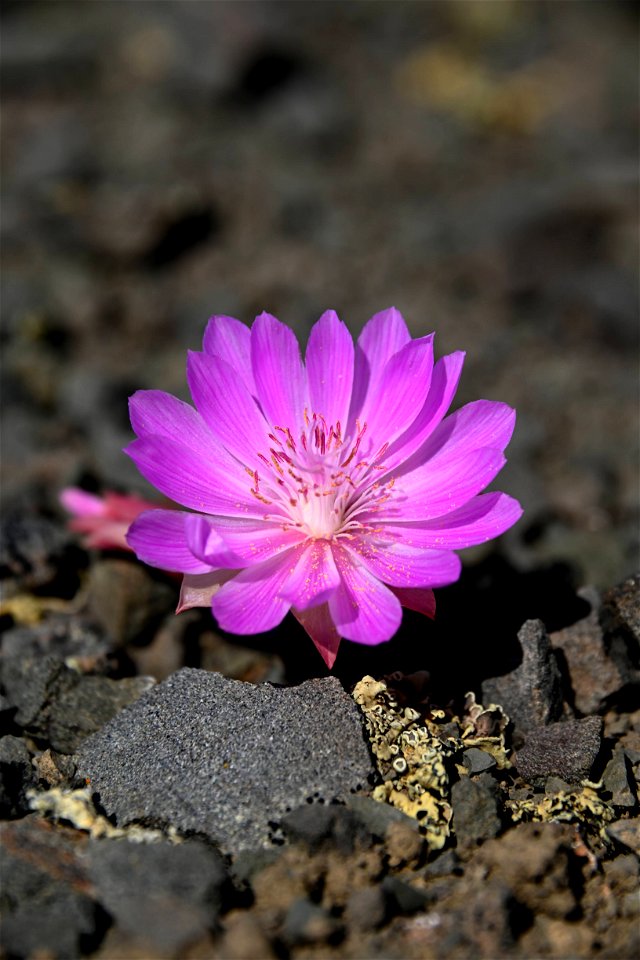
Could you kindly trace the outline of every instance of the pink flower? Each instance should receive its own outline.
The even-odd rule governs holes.
[[[209,603],[221,628],[242,635],[274,629],[290,609],[307,631],[327,665],[333,666],[341,637],[371,646],[389,640],[400,626],[403,606],[434,617],[433,589],[457,580],[461,563],[454,550],[491,539],[511,526],[521,515],[520,504],[503,493],[480,494],[505,463],[503,451],[513,432],[515,413],[505,404],[483,400],[468,404],[444,420],[457,386],[465,355],[456,352],[433,362],[433,336],[412,340],[401,314],[392,308],[372,317],[355,344],[334,311],[326,311],[311,331],[304,363],[293,331],[268,314],[261,314],[250,329],[231,317],[213,316],[206,329],[202,353],[189,353],[187,375],[195,408],[161,391],[139,391],[130,400],[131,423],[138,437],[126,450],[144,476],[164,494],[194,512],[152,510],[135,520],[126,539],[145,563],[184,574],[180,609]]]
[[[125,538],[131,522],[143,512],[155,507],[156,504],[133,495],[125,495],[108,491],[102,496],[95,495],[78,488],[64,488],[60,494],[60,502],[73,517],[68,524],[71,529],[84,535],[83,542],[87,548],[131,550]]]

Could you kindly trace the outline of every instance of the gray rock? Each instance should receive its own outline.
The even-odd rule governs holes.
[[[382,803],[366,795],[351,796],[347,803],[348,808],[354,811],[358,820],[372,836],[381,840],[385,837],[388,827],[395,823],[401,823],[418,833],[420,828],[419,821],[405,814],[400,810],[388,803]]]
[[[471,846],[479,842],[496,836],[502,825],[498,814],[497,793],[497,784],[489,774],[484,774],[476,779],[463,777],[453,785],[451,793],[453,812],[453,826],[460,846]]]
[[[588,777],[601,747],[603,722],[601,717],[589,717],[580,720],[557,723],[544,727],[534,728],[527,732],[525,745],[517,752],[516,763],[518,771],[523,778],[532,783],[552,775],[558,776],[569,783],[575,783]]]
[[[627,683],[636,687],[640,685],[640,574],[636,574],[604,594],[601,612],[601,620],[605,634],[608,653]]]
[[[142,843],[121,840],[101,839],[90,844],[87,860],[89,877],[95,886],[96,896],[124,933],[141,938],[154,950],[173,955],[200,938],[215,925],[221,905],[221,894],[227,875],[222,859],[214,849],[200,841],[191,840],[181,844],[173,844],[168,842]]]
[[[350,895],[345,908],[344,918],[348,928],[361,932],[373,930],[383,925],[387,915],[388,901],[381,885],[365,887],[354,890]]]
[[[580,713],[585,715],[596,713],[604,700],[612,695],[624,685],[625,680],[616,664],[608,655],[599,616],[600,600],[598,592],[593,588],[584,588],[578,594],[590,603],[592,609],[586,617],[574,624],[550,635],[551,644],[564,660],[572,689],[569,696],[573,698],[573,704]]]
[[[271,827],[290,810],[318,794],[325,802],[346,797],[373,774],[373,763],[363,735],[361,713],[335,677],[308,681],[295,688],[255,686],[187,667],[167,679],[113,719],[99,733],[85,741],[79,750],[78,773],[90,778],[104,808],[122,824],[137,820],[158,821],[209,835],[226,853],[269,844]]]
[[[602,778],[604,786],[611,794],[613,804],[617,806],[632,808],[636,805],[637,799],[634,780],[631,774],[630,765],[624,750],[617,748],[606,767]]]
[[[607,834],[623,845],[629,848],[640,858],[640,816],[635,818],[626,820],[622,819],[607,826],[606,830]]]
[[[51,614],[45,621],[32,626],[16,627],[4,633],[2,654],[3,658],[18,657],[41,657],[50,655],[66,662],[72,661],[84,672],[100,670],[105,664],[112,647],[93,623],[77,615]]]
[[[42,586],[50,582],[56,574],[56,566],[69,551],[74,551],[70,534],[60,525],[45,517],[29,511],[17,508],[5,511],[0,526],[0,579],[11,578],[16,580],[24,590]]]
[[[523,652],[522,663],[509,674],[484,681],[482,685],[482,703],[496,702],[501,705],[517,727],[523,730],[557,720],[562,713],[562,698],[561,675],[543,623],[538,620],[527,620],[517,635]]]
[[[0,817],[9,818],[22,815],[28,810],[26,791],[34,783],[34,778],[30,754],[25,744],[21,739],[11,735],[0,738]]]
[[[382,882],[382,889],[387,902],[387,911],[389,915],[405,914],[411,914],[423,909],[429,899],[428,894],[423,890],[419,889],[397,876],[386,876]]]
[[[462,757],[463,763],[471,775],[479,774],[490,769],[496,765],[496,761],[491,755],[480,749],[473,747],[464,751]]]
[[[103,559],[92,565],[87,584],[87,600],[89,612],[106,632],[117,646],[133,642],[143,643],[151,638],[165,617],[175,609],[177,589],[174,585],[162,579],[148,568],[127,559]]]
[[[99,941],[104,924],[102,911],[88,894],[89,885],[79,853],[87,839],[80,833],[56,829],[35,817],[4,825],[1,830],[3,877],[3,916],[2,945],[8,956],[20,957],[42,955],[73,959],[81,955],[91,942]]]
[[[321,907],[306,899],[298,899],[291,904],[287,912],[283,925],[282,934],[285,941],[289,946],[293,946],[327,940],[339,930],[340,926],[339,922],[333,918]]]
[[[2,679],[8,701],[16,710],[15,721],[33,736],[44,741],[60,753],[72,753],[85,738],[99,729],[120,710],[141,695],[153,682],[150,678],[140,677],[115,680],[102,676],[82,675],[71,669],[55,656],[35,656],[29,657],[8,657],[2,661]]]

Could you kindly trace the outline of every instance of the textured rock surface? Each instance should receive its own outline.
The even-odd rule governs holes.
[[[136,820],[165,822],[180,829],[204,832],[227,850],[270,844],[271,823],[313,795],[327,802],[363,787],[374,768],[363,735],[360,713],[337,679],[313,680],[291,689],[249,685],[193,669],[183,669],[136,702],[80,747],[78,773],[89,777],[103,807],[122,824]]]
[[[600,717],[590,717],[580,720],[557,723],[544,727],[535,728],[527,732],[525,745],[518,751],[516,759],[517,770],[525,780],[534,781],[555,774],[569,783],[575,783],[588,777],[601,747],[603,722]]]
[[[485,681],[482,685],[482,699],[484,703],[495,702],[501,705],[517,727],[524,730],[530,727],[546,724],[560,717],[562,709],[561,675],[543,623],[538,620],[525,621],[517,636],[522,650],[522,663],[509,674]]]

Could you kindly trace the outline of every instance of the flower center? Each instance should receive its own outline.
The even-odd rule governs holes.
[[[251,494],[265,504],[273,504],[276,513],[267,515],[265,519],[282,523],[286,529],[298,528],[314,539],[329,539],[339,536],[349,537],[366,526],[357,519],[358,514],[373,510],[389,498],[394,479],[381,484],[374,479],[385,469],[382,461],[389,445],[385,442],[372,457],[364,457],[360,451],[368,426],[357,421],[351,435],[344,439],[340,422],[330,425],[321,414],[311,413],[304,409],[304,423],[296,439],[290,427],[276,426],[268,436],[272,444],[267,454],[260,452],[256,454],[262,465],[259,469],[246,469],[253,482]]]

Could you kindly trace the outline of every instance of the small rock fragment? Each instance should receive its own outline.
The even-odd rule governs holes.
[[[494,757],[482,750],[473,747],[464,751],[462,757],[463,762],[470,775],[478,774],[495,767],[496,762]]]
[[[94,884],[98,899],[126,934],[143,938],[152,949],[174,955],[206,933],[216,922],[221,904],[221,891],[227,875],[221,858],[212,847],[194,839],[177,845],[168,842],[138,843],[123,839],[102,839],[91,842],[87,858],[89,876]]]
[[[552,775],[557,775],[569,783],[576,783],[588,777],[601,747],[601,742],[603,723],[601,717],[590,717],[579,720],[555,723],[548,726],[533,728],[527,732],[525,745],[517,752],[516,766],[523,779],[534,782]]]
[[[606,827],[607,834],[631,850],[640,858],[640,817],[629,819],[622,819]]]
[[[392,824],[401,824],[419,833],[419,822],[414,818],[408,816],[397,808],[385,803],[381,803],[366,795],[351,796],[348,801],[348,808],[355,812],[358,820],[373,837],[383,840]]]
[[[20,816],[29,810],[26,792],[33,783],[33,773],[30,754],[24,742],[20,738],[10,735],[6,735],[0,739],[0,816],[7,819]]]
[[[610,657],[623,677],[626,684],[636,687],[640,686],[640,574],[636,574],[604,594],[601,612],[601,620],[605,634],[607,650]]]
[[[386,876],[382,882],[382,888],[387,900],[387,913],[392,916],[399,914],[412,914],[424,908],[429,898],[425,891],[418,888],[397,876]]]
[[[91,614],[117,645],[123,645],[134,642],[143,643],[151,638],[166,615],[175,608],[176,590],[172,584],[154,574],[148,568],[127,559],[102,559],[91,566],[88,584],[88,608]]]
[[[630,765],[624,750],[617,748],[607,765],[602,778],[605,789],[611,793],[611,802],[616,806],[631,808],[635,806],[637,802],[635,787],[630,771]]]
[[[497,804],[496,783],[490,775],[484,774],[476,780],[464,775],[452,788],[453,819],[454,831],[460,845],[469,846],[496,836],[501,827]]]
[[[543,623],[538,620],[527,620],[518,633],[518,637],[523,653],[522,663],[509,674],[484,681],[482,685],[482,698],[485,703],[490,701],[501,704],[517,728],[526,730],[532,726],[544,725],[558,719],[562,712],[562,697],[561,676],[556,659]]]
[[[207,834],[227,852],[269,845],[273,822],[281,821],[288,809],[304,803],[316,793],[328,803],[335,799],[345,799],[373,773],[373,766],[363,734],[360,712],[335,677],[308,681],[297,687],[275,688],[268,685],[255,686],[185,667],[114,717],[103,729],[80,746],[78,768],[81,775],[88,777],[104,808],[122,824],[146,818],[170,824],[183,831],[194,830]]]
[[[321,907],[307,899],[300,899],[293,902],[288,909],[284,922],[282,932],[285,942],[291,946],[326,941],[334,935],[340,927],[339,921],[333,918]]]
[[[588,616],[570,626],[550,634],[551,644],[565,660],[572,690],[566,695],[580,713],[586,715],[596,713],[604,700],[610,697],[624,685],[625,681],[616,664],[609,656],[605,648],[604,637],[599,617],[600,599],[598,592],[593,588],[584,588],[578,594],[590,603],[592,608]]]

